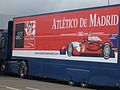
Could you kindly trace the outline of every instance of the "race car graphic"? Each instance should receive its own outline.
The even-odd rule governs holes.
[[[113,44],[113,41],[114,41],[114,43],[117,39],[117,35],[114,39],[114,40],[113,39],[113,37],[112,39],[110,34],[109,39],[106,40],[106,37],[105,40],[101,37],[103,36],[99,37],[101,36],[88,36],[88,37],[83,39],[81,42],[77,41],[70,42],[67,47],[67,55],[71,57],[72,56],[94,56],[96,57],[101,56],[105,58],[103,59],[109,59],[111,57],[115,57],[114,51],[115,53],[115,48],[118,48],[114,46],[116,46],[116,43]]]

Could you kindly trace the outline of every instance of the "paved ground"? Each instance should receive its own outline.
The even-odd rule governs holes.
[[[84,88],[77,86],[70,86],[65,82],[58,81],[46,79],[35,78],[27,79],[23,79],[16,77],[4,76],[0,76],[0,90],[104,90],[102,89],[106,90],[110,90],[112,88],[104,88],[106,89],[99,87],[94,87]],[[113,89],[115,90],[114,87]]]

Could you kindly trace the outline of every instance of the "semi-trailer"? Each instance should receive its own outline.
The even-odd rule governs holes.
[[[119,34],[120,28],[120,5],[112,5],[108,6],[81,9],[51,13],[19,17],[14,17],[13,22],[9,22],[7,36],[5,41],[2,38],[5,36],[1,36],[1,42],[2,40],[1,47],[5,49],[3,50],[6,55],[6,59],[3,59],[2,64],[2,68],[6,66],[6,73],[10,72],[19,74],[19,76],[23,78],[29,75],[41,77],[46,77],[55,79],[68,81],[70,84],[76,82],[82,85],[89,84],[103,86],[120,86],[120,62],[119,64],[120,59],[119,52],[120,38]],[[2,45],[6,41],[6,45]],[[6,46],[6,48],[2,46]]]

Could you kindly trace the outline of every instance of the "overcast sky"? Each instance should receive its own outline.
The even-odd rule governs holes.
[[[8,14],[20,16],[22,15],[26,15],[37,14],[49,12],[60,11],[72,9],[84,8],[88,7],[92,7],[99,6],[108,5],[108,0],[0,0],[0,14]],[[109,0],[110,4],[120,4],[120,0]]]
[[[0,0],[0,29],[3,28],[3,29],[7,29],[7,22],[11,19],[16,16],[20,16],[33,15],[37,14],[46,13],[54,12],[63,11],[77,9],[92,7],[103,6],[108,5],[108,0]],[[109,0],[110,4],[110,5],[115,4],[120,4],[120,0]]]

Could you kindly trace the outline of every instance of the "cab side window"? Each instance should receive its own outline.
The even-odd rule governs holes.
[[[0,51],[4,51],[5,43],[5,39],[6,38],[2,37],[0,39]]]
[[[6,49],[5,48],[5,39],[6,38],[2,37],[2,50]]]
[[[2,38],[0,36],[0,52],[2,49]]]

